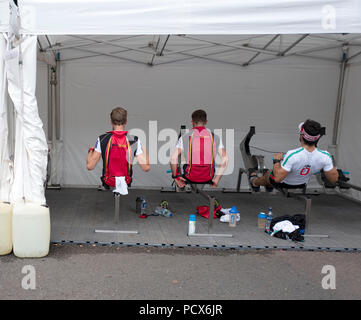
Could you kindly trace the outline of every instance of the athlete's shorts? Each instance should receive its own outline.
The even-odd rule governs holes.
[[[273,172],[273,170],[270,170],[268,177],[268,179],[272,186],[276,188],[283,189],[298,189],[303,188],[307,185],[306,184],[294,185],[290,185],[286,183],[280,182],[282,183],[279,183],[275,182]]]

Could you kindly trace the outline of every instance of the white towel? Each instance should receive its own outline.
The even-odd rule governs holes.
[[[229,214],[231,209],[233,208],[226,208],[228,209],[222,208],[220,211],[225,214]]]
[[[227,213],[225,214],[220,217],[220,221],[223,222],[229,222],[230,220],[231,213]],[[236,221],[239,222],[240,220],[240,215],[238,212],[236,215]]]
[[[284,232],[292,233],[293,232],[300,227],[297,225],[293,225],[290,221],[286,220],[283,221],[279,222],[274,225],[273,229],[276,233],[277,232],[281,230]]]
[[[113,191],[114,193],[118,193],[122,195],[127,195],[128,193],[128,189],[127,184],[125,180],[125,177],[115,177],[116,182],[115,185],[115,189]]]

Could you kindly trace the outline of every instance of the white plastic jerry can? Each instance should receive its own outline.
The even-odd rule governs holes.
[[[33,203],[17,203],[13,205],[13,221],[12,225],[13,241],[13,251],[15,256],[23,258],[29,258],[44,257],[49,253],[50,239],[50,212],[48,207]]]
[[[10,204],[6,203],[0,202],[0,255],[5,255],[11,253],[13,245],[12,244],[12,208]]]

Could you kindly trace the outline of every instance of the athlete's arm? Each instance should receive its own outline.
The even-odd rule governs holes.
[[[337,169],[334,165],[333,162],[333,158],[326,152],[325,154],[329,155],[327,156],[329,157],[325,157],[325,163],[324,161],[323,171],[328,181],[333,184],[337,183],[337,182],[339,178],[339,174]]]
[[[101,153],[98,152],[93,149],[95,148],[90,148],[88,152],[88,154],[86,162],[86,166],[88,170],[93,170],[96,166],[101,157]]]
[[[177,175],[178,160],[182,153],[182,149],[177,147],[176,147],[171,157],[170,162],[170,163],[172,174],[173,177]],[[174,179],[175,183],[181,188],[185,187],[186,183],[185,184],[186,180],[182,177],[178,177],[178,179]]]
[[[283,181],[289,173],[290,172],[281,167],[281,162],[275,162],[273,166],[273,171],[274,181],[277,183],[279,183]],[[283,159],[283,155],[282,153],[278,153],[273,156],[274,161],[275,160],[279,160],[282,161]]]
[[[329,181],[334,184],[338,181],[339,177],[339,175],[336,167],[333,167],[332,169],[328,171],[324,171],[326,177],[328,181]]]
[[[143,152],[139,154],[136,156],[138,163],[143,171],[147,172],[151,170],[150,169],[149,156],[145,147],[143,145],[142,148]]]
[[[218,185],[227,167],[229,160],[229,158],[225,149],[226,148],[219,148],[218,151],[219,156],[220,154],[221,159],[221,163],[218,169],[215,177],[212,181],[213,183],[211,187],[216,188]]]

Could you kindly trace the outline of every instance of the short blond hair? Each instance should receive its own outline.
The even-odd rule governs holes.
[[[114,125],[122,125],[126,124],[127,120],[127,110],[121,107],[118,107],[113,109],[110,115],[111,120]]]

